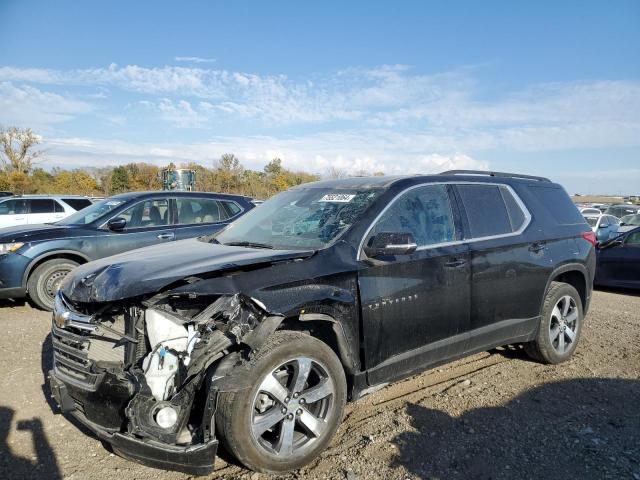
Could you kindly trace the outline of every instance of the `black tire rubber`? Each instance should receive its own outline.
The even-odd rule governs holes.
[[[310,462],[324,450],[342,421],[347,389],[343,367],[334,352],[323,342],[307,334],[291,331],[276,331],[251,359],[250,377],[251,388],[238,392],[224,392],[219,394],[216,415],[216,431],[224,447],[249,469],[266,473],[280,473],[300,468]],[[268,373],[289,359],[302,355],[321,362],[327,368],[327,372],[335,381],[334,413],[329,421],[328,430],[306,454],[297,456],[287,460],[279,459],[272,455],[267,455],[256,443],[251,432],[251,414],[253,407],[253,401],[261,380]]]
[[[57,258],[43,262],[30,274],[27,284],[28,295],[31,301],[39,308],[48,311],[52,311],[54,306],[52,298],[45,292],[45,285],[48,278],[52,275],[59,272],[69,272],[80,264],[72,260],[63,258]]]
[[[557,282],[552,282],[546,294],[542,310],[542,316],[536,338],[532,341],[524,344],[524,350],[531,358],[540,362],[548,364],[557,364],[568,360],[573,354],[579,342],[584,317],[582,300],[579,294],[575,288],[567,283]],[[565,295],[571,296],[574,300],[578,310],[578,317],[576,325],[576,337],[570,349],[560,355],[554,348],[549,337],[549,329],[552,311],[558,301]]]

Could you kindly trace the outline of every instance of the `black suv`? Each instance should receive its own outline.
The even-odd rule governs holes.
[[[529,354],[541,362],[556,363],[567,360],[576,349],[591,295],[595,264],[594,235],[562,187],[543,178],[497,173],[460,171],[428,176],[355,178],[306,184],[277,195],[212,236],[138,250],[80,266],[65,281],[56,299],[53,329],[54,368],[50,373],[50,388],[61,409],[74,415],[123,456],[151,465],[197,473],[210,472],[219,440],[248,468],[266,472],[280,472],[301,467],[321,453],[338,427],[346,400],[357,399],[387,383],[458,358],[501,345],[521,343]]]
[[[247,197],[214,193],[153,191],[149,192],[134,192],[117,195],[97,202],[55,223],[23,225],[0,228],[0,298],[19,298],[28,295],[33,303],[43,309],[52,310],[54,305],[54,294],[67,273],[80,264],[140,247],[213,233],[255,206]]]

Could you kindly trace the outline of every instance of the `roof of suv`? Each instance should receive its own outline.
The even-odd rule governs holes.
[[[396,183],[403,180],[421,180],[427,182],[479,182],[477,183],[501,181],[499,183],[525,182],[529,183],[532,181],[551,183],[547,178],[516,174],[498,172],[463,170],[453,170],[435,174],[431,174],[425,175],[421,174],[388,176],[375,176],[353,177],[338,179],[326,180],[304,184],[292,188],[324,188],[347,189],[364,189],[387,188]]]

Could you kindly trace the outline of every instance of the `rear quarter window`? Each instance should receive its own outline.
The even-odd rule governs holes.
[[[584,218],[563,188],[551,186],[529,186],[529,190],[539,201],[550,218],[552,218],[557,224],[564,225],[568,225],[585,224]]]
[[[62,198],[62,199],[65,203],[71,207],[76,210],[80,210],[92,204],[91,200],[86,199],[76,198]]]

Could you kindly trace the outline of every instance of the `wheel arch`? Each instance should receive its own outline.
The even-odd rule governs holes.
[[[327,344],[334,352],[339,359],[344,369],[346,376],[349,377],[355,374],[359,367],[359,361],[347,337],[346,333],[342,324],[331,315],[320,313],[306,313],[293,317],[289,317],[284,319],[278,328],[280,330],[307,331],[311,335]]]
[[[58,258],[66,259],[75,261],[80,264],[88,263],[91,259],[85,255],[73,250],[57,250],[55,251],[48,252],[37,257],[30,262],[24,272],[22,282],[23,288],[27,289],[27,284],[30,276],[36,268],[46,261]]]
[[[584,313],[588,310],[591,289],[589,287],[587,278],[589,278],[588,272],[585,266],[578,263],[572,263],[563,265],[555,269],[549,277],[545,291],[545,296],[552,282],[559,282],[566,283],[574,287],[580,296],[580,297]],[[544,304],[544,297],[541,303]]]

